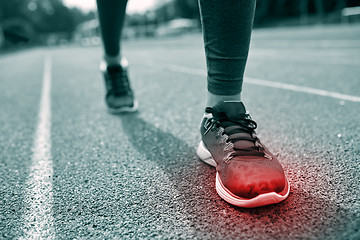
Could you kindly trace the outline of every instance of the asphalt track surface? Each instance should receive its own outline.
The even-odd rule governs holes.
[[[291,183],[291,192],[287,200],[279,204],[253,209],[241,209],[227,204],[216,193],[214,185],[215,170],[199,161],[194,153],[199,141],[199,124],[204,107],[206,93],[205,64],[201,34],[196,34],[173,38],[127,41],[122,47],[131,64],[130,77],[140,103],[139,114],[113,115],[106,113],[103,100],[104,86],[98,67],[102,53],[100,47],[88,47],[38,48],[0,56],[0,143],[0,239],[92,239],[96,238],[141,239],[360,239],[360,78],[360,26],[355,26],[340,27],[255,30],[246,72],[247,79],[243,87],[243,100],[259,126],[258,133],[263,142],[278,156]]]

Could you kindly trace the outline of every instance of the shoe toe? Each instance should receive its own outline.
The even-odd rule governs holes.
[[[228,165],[219,171],[220,177],[225,187],[233,194],[239,197],[249,199],[253,198],[261,194],[272,192],[280,193],[285,189],[286,182],[285,176],[283,170],[280,165],[274,164],[269,164],[265,161],[231,161]]]
[[[134,101],[132,96],[119,96],[111,95],[107,97],[106,100],[107,105],[111,108],[129,107],[133,106],[133,101]]]

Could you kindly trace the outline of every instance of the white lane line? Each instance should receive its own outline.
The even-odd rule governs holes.
[[[269,87],[282,89],[311,94],[333,98],[343,100],[355,102],[360,102],[360,97],[356,96],[348,95],[335,92],[328,91],[320,89],[313,88],[300,86],[291,84],[270,81],[253,78],[245,78],[245,82],[249,84],[259,85]]]
[[[244,83],[249,84],[262,86],[274,88],[287,90],[299,92],[316,95],[328,97],[342,100],[354,102],[360,102],[360,97],[356,96],[338,93],[314,88],[306,87],[290,84],[278,82],[259,79],[246,77],[244,80]],[[194,75],[205,76],[206,78],[206,71],[201,69],[182,66],[178,65],[170,64],[161,64],[150,61],[148,61],[144,63],[152,67],[163,68],[176,72],[185,73]]]
[[[23,234],[19,239],[51,239],[55,238],[53,211],[53,189],[52,185],[53,171],[53,167],[51,155],[51,100],[50,96],[51,88],[51,58],[49,55],[45,60],[43,76],[43,83],[40,104],[38,119],[38,123],[34,139],[32,162],[29,175],[25,183],[25,195],[24,199],[25,203],[25,212],[23,216],[24,225],[23,226]]]

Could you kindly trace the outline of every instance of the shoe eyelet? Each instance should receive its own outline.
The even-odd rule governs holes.
[[[230,138],[225,134],[223,134],[218,136],[221,137],[220,143],[224,143],[228,144],[227,140]]]
[[[264,157],[270,159],[268,160],[273,160],[273,157],[270,155],[266,153],[264,153]]]
[[[224,130],[225,132],[224,128],[220,127],[219,127],[216,134],[218,136],[223,136]]]
[[[233,158],[232,154],[231,156],[232,152],[229,152],[226,156],[225,158],[224,156],[223,162],[227,164],[229,164],[229,163]]]
[[[224,152],[228,151],[232,149],[233,149],[234,145],[232,142],[228,142],[223,149]]]

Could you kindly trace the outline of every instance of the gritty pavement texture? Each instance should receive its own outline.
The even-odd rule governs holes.
[[[244,209],[231,206],[220,198],[215,191],[215,169],[199,161],[195,153],[199,138],[199,124],[204,108],[206,89],[206,77],[180,69],[194,69],[205,74],[206,70],[201,34],[195,34],[173,38],[126,41],[122,46],[130,64],[130,78],[141,107],[138,114],[111,115],[106,112],[103,100],[105,87],[97,65],[102,55],[100,46],[89,47],[71,46],[59,48],[38,48],[0,56],[0,153],[0,239],[11,239],[23,236],[24,214],[28,208],[26,202],[26,180],[30,174],[34,137],[37,124],[45,57],[50,56],[52,60],[51,115],[51,160],[53,164],[52,184],[53,204],[51,212],[54,230],[50,236],[57,239],[267,239],[360,239],[360,103],[311,94],[244,83],[242,96],[244,102],[259,126],[258,132],[262,142],[278,156],[290,181],[291,193],[283,203],[254,209]],[[360,97],[360,26],[354,25],[287,29],[267,29],[254,31],[246,73],[247,77],[292,84]]]

